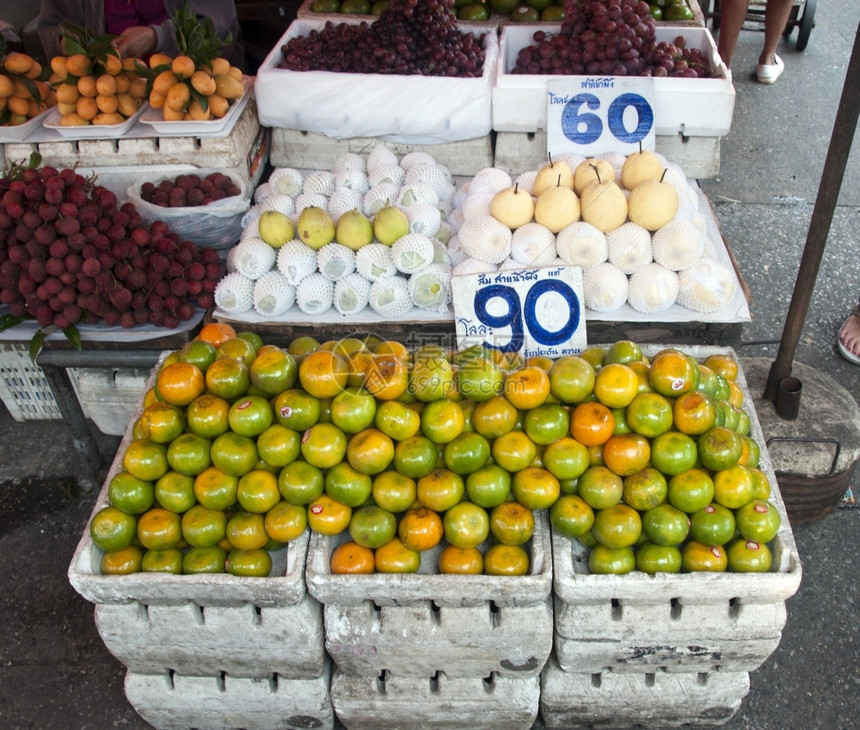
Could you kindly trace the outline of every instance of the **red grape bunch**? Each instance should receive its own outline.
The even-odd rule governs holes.
[[[656,22],[650,14],[648,4],[643,0],[565,0],[565,16],[560,33],[554,35],[538,30],[533,35],[534,44],[520,49],[512,74],[567,75],[708,77],[713,74],[708,61],[699,49],[688,49],[683,36],[676,37],[674,43],[656,42]]]
[[[453,11],[454,0],[390,0],[389,5],[374,23],[351,24],[327,22],[322,30],[288,40],[282,47],[283,58],[278,68],[296,71],[322,70],[334,72],[461,77],[481,77],[484,63],[483,34],[477,36],[460,31]]]
[[[207,309],[213,302],[213,292],[224,270],[217,251],[180,239],[162,220],[146,225],[131,202],[118,206],[117,196],[105,187],[96,185],[71,169],[42,168],[25,170],[19,176],[0,178],[0,300],[14,317],[33,316],[40,326],[54,325],[62,329],[80,323],[103,322],[128,328],[147,323],[172,328],[194,316],[195,305]]]

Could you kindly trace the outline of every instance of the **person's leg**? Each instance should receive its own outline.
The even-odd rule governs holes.
[[[795,0],[767,0],[765,15],[765,36],[764,45],[759,60],[760,65],[776,65],[776,50],[781,36],[785,29]]]
[[[722,0],[720,11],[720,23],[718,35],[718,53],[727,67],[731,68],[731,62],[742,26],[747,15],[749,0]]]
[[[852,311],[842,326],[838,334],[839,349],[845,357],[853,362],[860,362],[860,313],[860,304],[858,304],[858,308]]]

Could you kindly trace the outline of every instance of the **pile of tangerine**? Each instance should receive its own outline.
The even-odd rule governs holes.
[[[432,549],[439,572],[520,575],[530,570],[526,547],[535,529],[534,510],[548,509],[553,528],[590,546],[594,572],[721,569],[719,564],[685,557],[682,567],[649,546],[673,548],[696,541],[653,537],[673,521],[655,519],[671,508],[695,517],[697,476],[736,469],[735,483],[744,485],[732,499],[767,503],[768,479],[756,469],[759,446],[752,440],[733,361],[720,355],[701,363],[671,348],[646,361],[637,345],[628,341],[551,361],[540,357],[527,361],[479,347],[453,354],[429,345],[410,353],[401,343],[370,338],[321,343],[302,336],[283,349],[224,324],[208,324],[196,339],[163,360],[122,457],[122,469],[108,484],[109,505],[94,515],[89,532],[102,551],[101,572],[226,572],[248,576],[269,575],[272,553],[308,529],[339,538],[330,560],[333,573],[415,572]],[[728,479],[720,479],[719,497],[710,492],[708,505],[724,496]]]

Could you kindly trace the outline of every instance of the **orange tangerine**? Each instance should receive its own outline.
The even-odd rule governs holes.
[[[489,520],[489,527],[493,537],[501,543],[507,545],[521,545],[525,543],[532,537],[535,527],[534,511],[517,501],[505,501],[493,508],[490,513]]]
[[[610,408],[622,408],[627,407],[639,391],[639,380],[634,370],[621,362],[612,362],[604,365],[595,375],[594,393],[599,402]]]
[[[695,361],[680,351],[668,349],[660,352],[652,359],[649,374],[649,381],[652,388],[657,392],[666,397],[676,397],[695,388],[698,383],[698,370]]]
[[[504,387],[504,395],[516,408],[526,410],[542,405],[550,394],[550,379],[547,371],[539,367],[531,366],[529,367],[522,367],[509,374],[505,380]]]
[[[529,555],[521,545],[506,545],[502,543],[498,543],[488,548],[484,555],[484,573],[488,575],[505,576],[515,576],[529,574]]]
[[[214,395],[204,394],[190,402],[186,410],[186,419],[188,428],[194,433],[207,438],[213,438],[223,433],[229,429],[228,413],[230,407],[227,401]]]
[[[233,514],[227,522],[226,527],[226,537],[234,548],[241,550],[253,550],[263,548],[270,541],[265,529],[265,519],[263,514],[240,511]]]
[[[444,534],[444,528],[442,519],[439,513],[425,507],[417,507],[407,510],[402,516],[398,524],[398,535],[401,541],[408,547],[417,551],[423,551],[433,548],[441,541]]]
[[[347,448],[346,456],[350,465],[360,473],[374,475],[384,471],[391,463],[394,457],[394,443],[390,437],[376,428],[365,428],[350,439]]]
[[[196,338],[212,345],[217,348],[226,341],[235,337],[237,333],[233,327],[227,323],[213,322],[203,326]]]
[[[560,495],[560,485],[558,479],[544,468],[537,466],[529,466],[512,475],[512,493],[517,501],[524,506],[532,510],[549,509]]]
[[[512,430],[494,439],[491,445],[491,453],[494,460],[498,465],[510,472],[514,473],[531,465],[537,454],[537,447],[524,431],[518,430]]]
[[[331,351],[325,350],[318,350],[305,356],[299,364],[299,378],[303,389],[313,396],[319,398],[330,398],[335,396],[346,386],[348,372],[346,360],[341,356]]]
[[[418,479],[417,486],[417,498],[422,505],[438,512],[443,512],[452,507],[462,499],[465,492],[465,486],[463,478],[459,475],[445,468],[436,468],[427,475]]]
[[[586,401],[576,406],[571,415],[570,427],[571,435],[578,441],[587,447],[603,445],[612,435],[615,428],[615,420],[611,410],[604,404],[594,401]]]
[[[181,520],[180,515],[160,507],[153,507],[138,518],[136,534],[138,539],[143,547],[152,550],[166,549],[176,547],[182,538]]]
[[[640,434],[630,433],[628,434],[614,434],[603,446],[603,458],[605,465],[615,473],[623,477],[629,476],[645,468],[649,464],[651,449],[649,440]]]
[[[376,571],[382,573],[416,573],[420,567],[421,561],[421,553],[405,545],[399,537],[396,537],[384,545],[376,549],[374,556]]]
[[[330,559],[330,569],[333,574],[345,574],[349,575],[370,574],[375,573],[374,553],[372,549],[359,545],[352,541],[346,541],[333,550]]]
[[[738,374],[739,369],[738,364],[733,357],[727,354],[719,353],[714,353],[705,357],[704,364],[719,375],[730,381],[735,380]]]
[[[405,358],[394,354],[376,354],[371,357],[366,368],[364,385],[367,390],[379,400],[393,400],[401,397],[406,393],[409,382],[408,364]]]
[[[208,367],[204,376],[206,387],[211,394],[229,401],[244,395],[247,391],[251,381],[247,365],[240,360],[227,357],[217,359]]]
[[[477,547],[457,548],[449,544],[440,553],[438,561],[439,572],[443,574],[481,574],[483,570],[483,555]]]

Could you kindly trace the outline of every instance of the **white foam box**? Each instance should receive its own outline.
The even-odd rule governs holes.
[[[651,575],[638,571],[622,575],[595,575],[588,571],[588,553],[578,540],[571,540],[552,531],[555,605],[555,653],[563,671],[588,674],[609,669],[616,673],[707,672],[718,669],[732,673],[756,670],[778,646],[786,619],[785,601],[797,591],[803,574],[798,551],[742,368],[736,381],[744,393],[744,407],[751,419],[751,435],[761,447],[760,469],[766,473],[772,488],[771,500],[782,518],[779,532],[769,545],[773,555],[773,569],[767,573],[658,573]],[[741,362],[733,349],[701,346],[679,346],[701,361],[713,352],[728,353]],[[662,347],[642,347],[646,355],[653,354]]]
[[[550,729],[569,730],[576,728],[601,728],[717,726],[726,722],[735,714],[749,690],[749,676],[746,672],[667,673],[658,671],[650,674],[617,673],[609,670],[593,674],[564,672],[552,656],[541,675],[540,713],[545,727]]]
[[[99,568],[102,551],[91,540],[88,522],[67,570],[70,583],[81,596],[95,604],[95,623],[108,649],[130,669],[147,673],[169,670],[192,676],[225,672],[231,676],[259,678],[277,673],[285,677],[318,677],[323,670],[325,659],[321,605],[306,592],[304,570],[310,531],[272,553],[273,567],[269,577],[252,578],[220,574],[177,575],[156,573],[138,573],[127,575],[102,575]],[[111,479],[122,469],[122,456],[132,436],[130,422],[92,511],[93,515],[109,503],[107,493]],[[156,365],[146,387],[155,378]]]
[[[319,133],[334,139],[369,137],[407,144],[438,144],[482,138],[490,133],[492,126],[492,89],[495,79],[499,49],[497,33],[474,30],[474,34],[484,32],[485,61],[482,76],[478,78],[451,78],[436,76],[346,73],[322,71],[293,71],[277,67],[283,59],[283,47],[289,40],[323,28],[325,21],[299,18],[292,22],[259,68],[255,83],[259,119],[264,126]],[[348,25],[358,22],[344,20]]]
[[[124,200],[128,186],[141,179],[210,168],[232,170],[255,188],[268,159],[271,133],[259,123],[254,99],[250,99],[231,129],[222,136],[153,136],[148,128],[142,137],[133,132],[145,125],[138,125],[127,135],[114,139],[62,139],[51,141],[9,143],[5,145],[5,163],[28,159],[34,151],[42,156],[41,164],[62,168],[74,168],[83,174],[97,174],[98,183],[110,189]]]
[[[309,592],[323,603],[326,651],[346,675],[376,676],[385,669],[401,677],[429,677],[442,670],[449,677],[486,677],[495,672],[501,677],[537,676],[552,649],[551,560],[547,511],[536,512],[536,529],[526,548],[530,555],[530,572],[525,576],[442,575],[435,572],[441,546],[422,553],[421,569],[415,574],[376,574],[356,576],[333,575],[329,568],[331,552],[346,537],[331,538],[313,534],[309,548],[306,579]]]
[[[433,156],[436,162],[445,166],[455,175],[474,175],[483,168],[494,166],[495,149],[491,133],[471,139],[435,144],[407,144],[370,137],[333,138],[320,133],[275,127],[271,130],[272,136],[270,160],[273,167],[294,167],[300,169],[330,169],[337,158],[350,152],[365,156],[380,142],[394,152],[399,158],[411,152],[425,152]]]
[[[655,139],[655,151],[663,155],[668,159],[681,165],[688,177],[696,179],[710,179],[719,175],[721,163],[721,138],[716,136],[685,136],[677,134],[657,135]],[[497,132],[495,138],[493,165],[511,174],[517,175],[526,170],[537,169],[547,162],[547,133],[544,129],[529,133],[515,132]]]
[[[129,702],[145,721],[159,730],[186,730],[190,728],[264,730],[331,730],[335,725],[334,714],[329,695],[330,667],[327,663],[325,671],[315,678],[285,680],[277,675],[255,679],[237,678],[222,674],[211,676],[188,676],[173,672],[150,674],[127,672],[125,680],[125,693]]]
[[[73,381],[85,416],[91,419],[102,433],[113,435],[123,435],[134,417],[137,406],[145,392],[150,370],[134,368],[76,368],[71,371]]]
[[[377,20],[379,16],[370,14],[326,13],[314,12],[312,8],[315,0],[304,0],[296,12],[296,17],[302,19],[330,21],[335,23],[353,21],[365,22],[371,24]],[[504,16],[492,11],[490,20],[484,21],[458,21],[458,26],[463,30],[468,30],[475,28],[486,30],[498,29],[500,23]]]
[[[1,342],[0,347],[0,397],[13,419],[17,422],[33,420],[60,420],[62,416],[44,372],[40,366],[32,361],[29,355],[29,345],[24,343]]]
[[[702,49],[716,75],[710,78],[654,77],[654,122],[656,135],[695,137],[724,137],[730,129],[735,100],[735,94],[730,72],[720,58],[710,31],[705,28],[666,25],[656,27],[656,41],[671,41],[680,35],[685,37],[688,47]],[[532,36],[537,30],[558,33],[562,24],[531,25],[519,27],[512,24],[503,27],[495,86],[493,90],[493,129],[499,132],[534,132],[547,129],[547,87],[550,75],[510,74],[515,65],[518,51],[533,43]],[[569,76],[574,80],[586,80],[587,76]]]
[[[332,703],[339,721],[350,730],[459,730],[528,730],[536,720],[540,698],[540,680],[538,676],[523,678],[506,678],[498,676],[452,678],[441,672],[433,677],[401,677],[386,672],[383,676],[350,676],[335,668],[332,674],[330,691]]]

